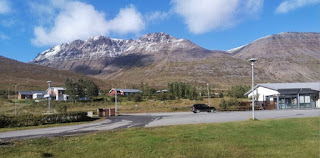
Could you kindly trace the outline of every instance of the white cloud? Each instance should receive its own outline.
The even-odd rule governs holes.
[[[315,4],[319,4],[319,0],[286,0],[284,1],[277,7],[275,12],[278,13],[286,13],[288,12],[296,9],[299,8],[306,6]]]
[[[147,22],[148,21],[154,22],[156,21],[163,20],[169,17],[170,13],[171,12],[166,12],[157,11],[150,13],[146,15]]]
[[[144,27],[144,23],[142,19],[141,14],[137,11],[133,5],[131,5],[128,7],[120,10],[119,14],[113,19],[109,21],[105,18],[105,14],[101,11],[97,11],[92,5],[81,2],[75,1],[67,1],[61,0],[59,1],[52,1],[50,6],[55,8],[57,14],[54,18],[53,23],[47,27],[43,26],[36,26],[34,29],[35,38],[32,39],[32,43],[38,46],[50,45],[54,45],[72,41],[78,39],[86,39],[93,36],[102,35],[107,35],[111,33],[121,34],[134,33],[141,31]],[[54,12],[49,9],[42,10],[50,14]]]
[[[179,15],[182,16],[184,20],[187,25],[190,32],[197,34],[205,33],[214,30],[219,30],[229,28],[252,16],[256,16],[256,13],[260,11],[263,5],[263,0],[172,0],[171,3],[173,6],[173,11]]]
[[[138,32],[144,28],[145,26],[145,24],[140,13],[139,13],[133,5],[130,5],[130,6],[120,10],[119,14],[112,20],[108,23],[108,26],[110,26],[110,31],[112,31],[121,34],[126,34],[132,32]]]
[[[11,12],[11,8],[9,2],[6,0],[0,0],[0,14],[6,14]]]

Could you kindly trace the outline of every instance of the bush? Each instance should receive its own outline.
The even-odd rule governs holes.
[[[226,110],[232,110],[233,107],[231,106],[238,106],[242,103],[240,101],[236,99],[232,99],[228,100],[222,99],[219,105],[221,109],[221,110],[225,111]]]
[[[136,102],[141,102],[142,100],[142,96],[139,94],[134,94],[133,97],[133,101]]]
[[[163,93],[160,93],[157,97],[158,100],[163,101],[167,100],[168,98],[167,99],[167,94]]]
[[[92,118],[87,117],[87,112],[69,112],[67,113],[56,114],[40,115],[33,115],[31,114],[14,116],[0,115],[0,128],[10,127],[14,127],[33,126],[49,124],[74,122],[87,121],[92,120]]]
[[[236,99],[232,99],[228,100],[222,99],[219,105],[220,109],[220,110],[225,111],[246,111],[252,109],[249,107],[251,107],[249,102],[242,102]],[[255,108],[258,109],[258,107]]]
[[[250,87],[245,85],[239,85],[237,86],[233,86],[232,85],[231,90],[228,91],[228,95],[235,98],[244,98],[247,96],[243,95],[250,90]]]
[[[55,110],[59,112],[63,112],[63,113],[67,112],[68,106],[64,104],[59,104],[55,106]]]

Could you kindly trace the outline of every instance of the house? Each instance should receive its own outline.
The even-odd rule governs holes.
[[[32,98],[33,95],[31,91],[19,91],[18,94],[18,99],[32,99],[33,97]]]
[[[264,106],[274,106],[275,109],[287,109],[294,108],[298,109],[307,108],[316,108],[314,107],[320,108],[320,101],[319,97],[320,93],[320,82],[310,82],[308,83],[267,83],[259,84],[254,87],[254,95],[257,101],[257,104]],[[247,97],[252,97],[252,90],[251,90],[244,94],[249,96]]]
[[[51,97],[52,100],[68,100],[69,98],[67,94],[65,94],[66,88],[62,87],[51,87],[46,90],[46,95],[43,97],[47,97],[45,98]]]
[[[31,91],[32,95],[32,99],[43,99],[45,94],[47,93],[44,91]]]
[[[121,95],[126,96],[132,94],[141,93],[142,91],[138,89],[118,89],[112,88],[107,95],[112,96],[114,96],[117,89],[117,95]]]

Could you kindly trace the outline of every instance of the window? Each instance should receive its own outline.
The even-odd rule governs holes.
[[[305,103],[311,103],[310,98],[310,96],[305,96]]]
[[[300,96],[299,99],[300,104],[301,103],[305,103],[304,98],[304,96]]]

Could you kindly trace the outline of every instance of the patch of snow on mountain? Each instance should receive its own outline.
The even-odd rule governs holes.
[[[228,53],[232,53],[241,49],[246,46],[248,45],[243,45],[226,51]]]

